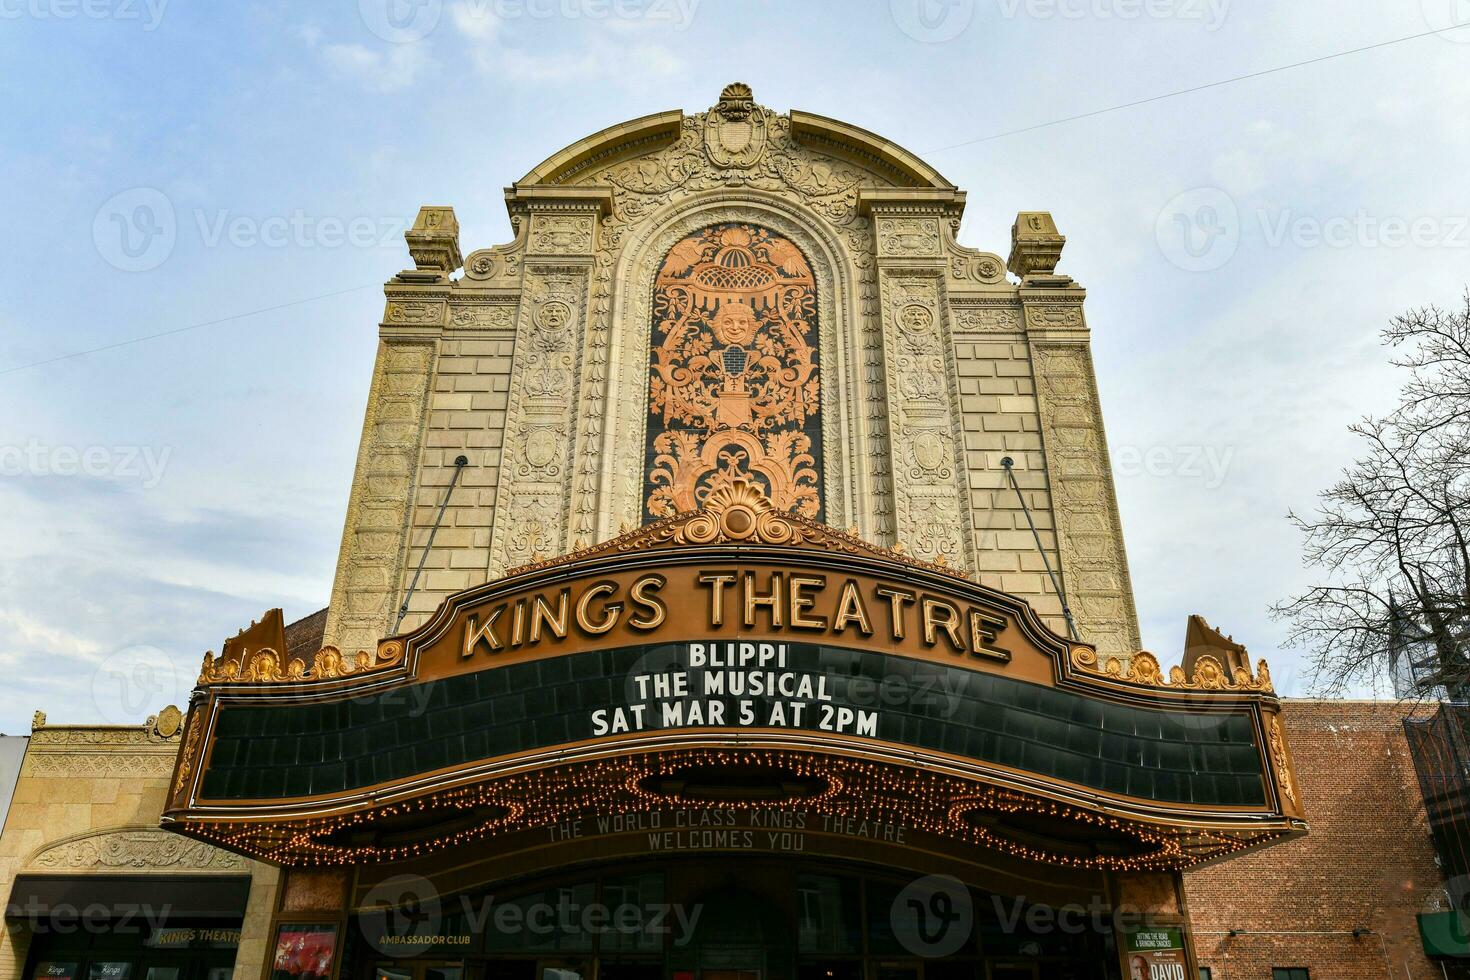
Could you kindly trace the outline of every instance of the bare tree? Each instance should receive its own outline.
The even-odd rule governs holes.
[[[1349,428],[1365,442],[1364,452],[1320,498],[1316,510],[1306,516],[1292,512],[1290,519],[1304,534],[1304,562],[1321,570],[1323,583],[1274,607],[1274,614],[1290,623],[1289,642],[1308,651],[1316,692],[1335,695],[1363,682],[1375,683],[1397,666],[1414,665],[1411,684],[1398,690],[1402,696],[1426,696],[1441,688],[1460,698],[1470,691],[1470,295],[1467,291],[1462,309],[1422,308],[1397,317],[1383,333],[1383,342],[1395,352],[1391,362],[1408,373],[1399,408],[1384,418],[1366,418]]]

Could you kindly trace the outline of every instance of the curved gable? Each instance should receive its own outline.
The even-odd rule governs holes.
[[[690,149],[700,149],[718,169],[747,170],[754,183],[782,168],[781,152],[800,148],[813,156],[858,167],[870,182],[890,186],[953,190],[955,186],[910,150],[860,127],[796,109],[783,116],[755,103],[750,88],[742,83],[731,83],[722,92],[719,102],[708,111],[688,116],[676,109],[643,116],[603,129],[552,154],[524,176],[516,186],[586,183],[600,172],[688,141]]]

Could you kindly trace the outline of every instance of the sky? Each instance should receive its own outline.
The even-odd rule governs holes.
[[[558,148],[621,120],[668,109],[704,110],[736,79],[776,112],[797,108],[853,122],[918,152],[969,194],[960,242],[1004,255],[1017,211],[1050,210],[1068,240],[1058,268],[1082,283],[1145,647],[1177,663],[1187,615],[1198,612],[1269,661],[1279,690],[1306,694],[1311,680],[1268,607],[1314,581],[1285,513],[1310,506],[1357,450],[1345,426],[1394,405],[1398,381],[1377,338],[1389,318],[1414,306],[1457,304],[1470,279],[1470,36],[1468,0],[1376,4],[1318,0],[878,0],[838,3],[708,0],[0,0],[0,207],[9,218],[0,284],[0,732],[24,733],[38,708],[58,723],[138,723],[167,703],[185,703],[202,655],[274,605],[297,619],[327,602],[371,372],[383,281],[410,263],[401,234],[424,203],[456,208],[464,253],[511,238],[501,191]]]

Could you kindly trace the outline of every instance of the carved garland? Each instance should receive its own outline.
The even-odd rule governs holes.
[[[149,827],[130,827],[82,836],[49,844],[36,853],[28,864],[33,868],[49,871],[75,871],[156,870],[174,872],[182,870],[212,871],[243,870],[248,864],[243,857],[177,834]]]

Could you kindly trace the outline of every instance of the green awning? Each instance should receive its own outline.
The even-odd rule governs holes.
[[[1443,912],[1418,914],[1417,918],[1424,951],[1430,956],[1462,958],[1470,958],[1470,916],[1463,912],[1451,910]]]

